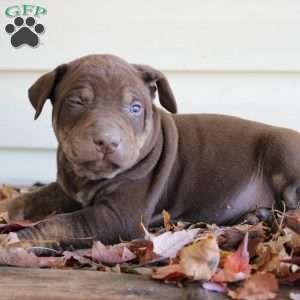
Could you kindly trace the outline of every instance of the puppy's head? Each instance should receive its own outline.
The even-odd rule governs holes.
[[[81,58],[70,63],[59,66],[54,70],[44,75],[35,82],[29,90],[29,98],[36,111],[35,118],[38,118],[47,99],[50,99],[53,105],[53,127],[61,148],[76,174],[81,177],[85,177],[91,180],[106,178],[112,178],[119,173],[132,167],[139,159],[141,150],[152,134],[153,128],[153,100],[157,88],[161,105],[172,113],[176,113],[177,109],[175,100],[167,80],[162,73],[148,66],[130,64],[117,57],[109,55],[93,55]]]

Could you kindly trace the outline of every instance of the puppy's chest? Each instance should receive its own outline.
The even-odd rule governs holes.
[[[106,182],[90,183],[90,182],[82,186],[81,187],[78,192],[73,192],[73,196],[76,201],[80,203],[83,207],[85,207],[100,203],[102,199],[103,201],[108,198],[112,196],[115,192],[119,190],[119,188],[122,184],[121,180],[116,182]]]

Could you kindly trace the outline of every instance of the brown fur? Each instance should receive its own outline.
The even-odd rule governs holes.
[[[114,56],[106,55],[95,55],[82,58],[59,67],[39,79],[29,90],[29,97],[38,117],[46,100],[51,99],[53,106],[53,127],[59,143],[58,154],[58,176],[56,182],[32,194],[20,197],[10,204],[9,211],[12,218],[40,218],[54,211],[58,214],[32,228],[19,231],[20,238],[55,239],[61,241],[90,237],[109,243],[135,238],[141,235],[141,219],[146,226],[161,224],[161,211],[166,208],[174,219],[222,223],[234,222],[257,207],[270,207],[284,199],[289,209],[297,206],[299,199],[300,161],[300,136],[297,132],[228,116],[203,114],[185,115],[171,114],[157,108],[152,102],[156,86],[161,104],[172,113],[176,113],[176,102],[166,78],[162,73],[148,66],[130,64]],[[137,98],[144,108],[143,116],[132,118],[124,108]],[[85,111],[76,111],[79,106],[85,105]],[[74,109],[67,101],[73,101]]]

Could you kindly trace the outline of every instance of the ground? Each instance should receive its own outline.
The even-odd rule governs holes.
[[[160,299],[169,300],[217,300],[230,299],[225,296],[204,290],[197,283],[186,288],[179,288],[171,285],[167,285],[147,279],[142,276],[78,270],[62,270],[40,269],[26,269],[7,267],[0,267],[0,281],[1,299],[28,300],[72,300],[114,300],[118,299],[135,300],[156,300]],[[290,299],[290,292],[300,293],[297,289],[282,287],[276,299],[285,300]]]

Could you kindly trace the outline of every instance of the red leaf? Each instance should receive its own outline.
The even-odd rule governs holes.
[[[33,222],[26,220],[22,220],[18,221],[14,221],[10,222],[7,224],[0,224],[0,234],[5,234],[10,232],[14,232],[18,231],[27,227],[31,227],[35,225],[40,222]]]
[[[177,281],[185,277],[179,264],[171,264],[173,265],[169,265],[162,267],[157,268],[153,271],[152,278],[161,280],[176,281]]]
[[[158,256],[154,254],[153,249],[153,245],[152,241],[148,240],[141,239],[137,239],[132,241],[127,245],[127,246],[129,250],[135,254],[139,261],[139,265],[143,265],[148,263],[152,261],[156,258],[158,258]]]
[[[223,269],[219,270],[214,276],[213,274],[212,281],[217,282],[232,282],[241,280],[246,278],[250,274],[251,268],[249,264],[250,259],[248,249],[248,235],[247,232],[242,242],[236,252],[228,256],[225,260]]]

